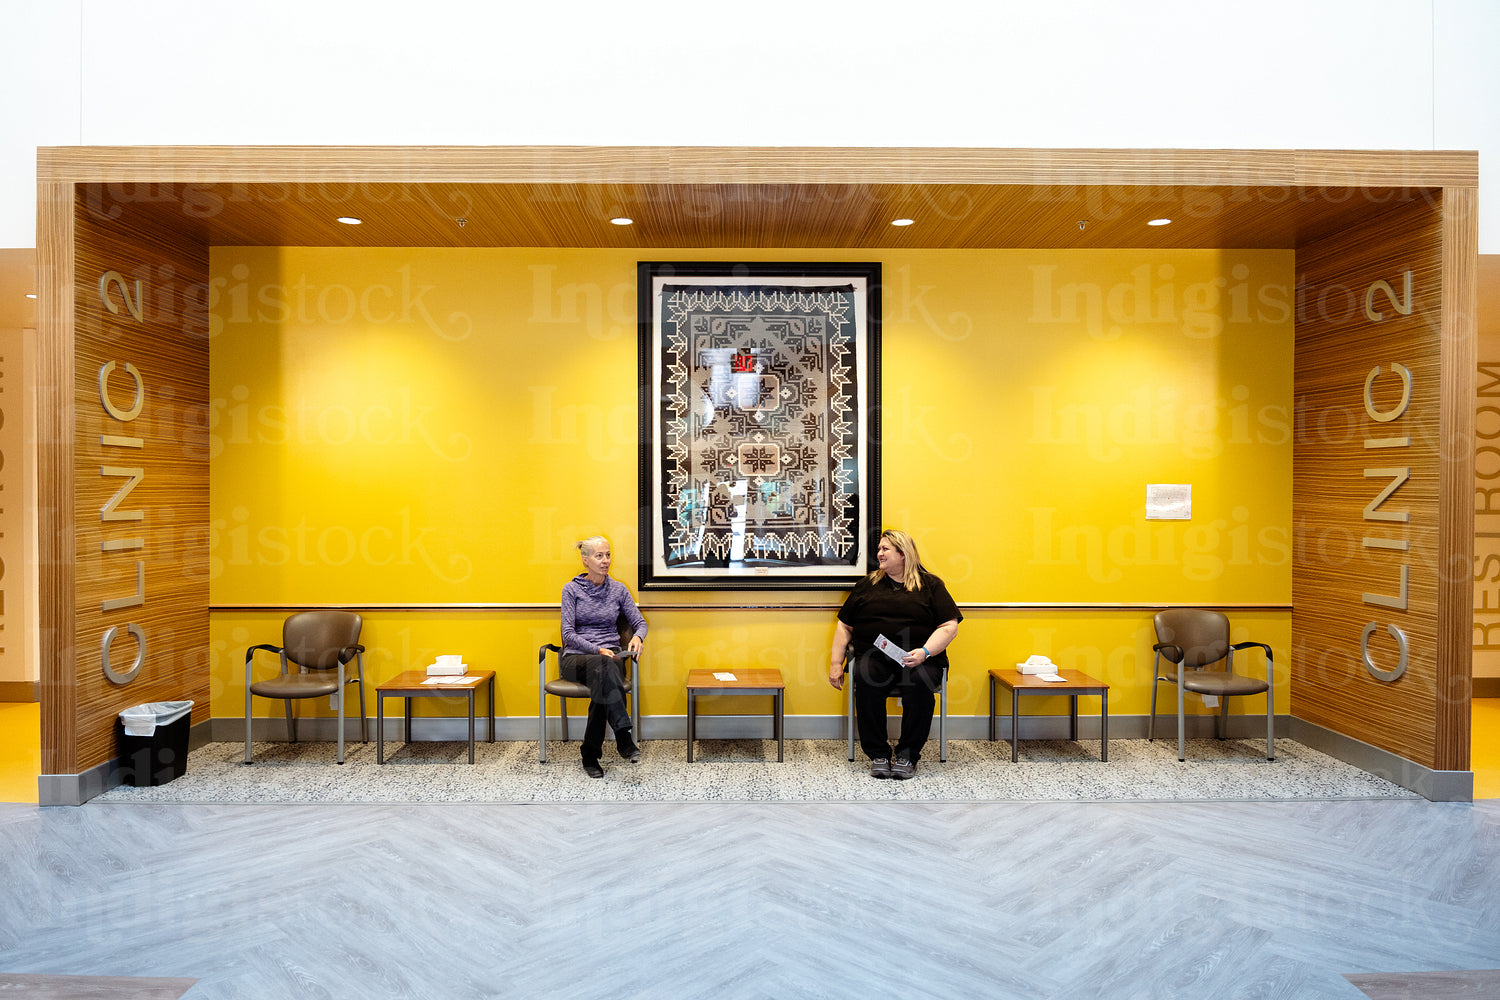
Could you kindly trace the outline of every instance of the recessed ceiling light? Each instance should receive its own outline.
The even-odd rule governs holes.
[[[1150,226],[1163,226],[1171,224],[1172,220],[1165,218],[1151,219],[1147,224]]]
[[[36,293],[25,293],[25,297],[29,299],[34,299],[38,298]]]
[[[345,217],[340,217],[335,221],[348,225],[357,225],[362,224],[362,220],[356,217],[344,216]]]
[[[633,224],[633,219],[621,216],[610,219],[611,224],[618,226],[628,226]]]
[[[891,222],[891,226],[902,227],[913,225],[915,220],[908,218],[898,218]]]

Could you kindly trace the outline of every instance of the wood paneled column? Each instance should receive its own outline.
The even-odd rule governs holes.
[[[193,699],[195,722],[209,718],[207,654],[208,550],[207,247],[200,238],[163,224],[148,186],[42,183],[39,193],[39,263],[50,272],[39,307],[39,519],[41,575],[42,804],[82,802],[108,786],[118,711],[141,702]]]
[[[1292,711],[1295,716],[1436,771],[1466,771],[1469,754],[1470,599],[1473,531],[1474,207],[1472,191],[1439,188],[1299,250],[1295,374],[1294,531]]]

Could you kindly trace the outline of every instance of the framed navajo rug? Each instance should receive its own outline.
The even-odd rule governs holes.
[[[880,527],[880,263],[826,263],[641,262],[638,266],[640,401],[640,589],[847,589],[872,568]]]

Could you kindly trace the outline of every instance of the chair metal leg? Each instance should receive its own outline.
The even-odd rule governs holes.
[[[1220,711],[1216,720],[1216,735],[1217,739],[1222,740],[1226,738],[1228,726],[1227,721],[1228,716],[1229,700],[1229,696],[1223,696],[1220,702]]]
[[[1177,694],[1178,740],[1179,762],[1185,761],[1185,690],[1182,685],[1183,676],[1181,667],[1179,667],[1178,675]]]
[[[296,718],[293,712],[291,699],[284,699],[284,704],[286,719],[288,724],[289,736],[290,742],[294,743],[298,742],[296,726]]]
[[[569,734],[567,707],[567,697],[559,697],[562,741],[566,743],[570,741]]]
[[[363,744],[368,744],[368,723],[365,706],[366,705],[362,666],[362,663],[359,668],[359,673],[357,682],[359,693],[359,702],[361,729],[361,739]]]
[[[1157,710],[1157,699],[1159,687],[1161,681],[1159,675],[1153,678],[1153,685],[1150,716],[1148,718],[1148,742],[1154,741],[1154,732]]]
[[[539,727],[538,744],[539,762],[543,764],[547,762],[546,750],[547,726],[546,698],[547,694],[545,687],[546,681],[546,672],[545,667],[547,648],[544,644],[539,651],[538,672],[538,705]]]
[[[945,669],[943,676],[940,691],[940,709],[939,722],[940,744],[940,761],[946,762],[946,726],[947,704],[947,689],[946,684],[947,674]]]
[[[249,681],[247,677],[245,696],[245,747],[244,764],[253,764],[252,753],[252,702],[253,696],[249,688]],[[250,668],[247,663],[247,673]]]
[[[337,763],[341,765],[345,762],[345,715],[346,697],[344,667],[341,662],[338,668],[339,672],[337,694],[337,724],[338,728],[337,741]]]
[[[546,743],[547,739],[547,717],[545,711],[545,690],[539,696],[539,729],[538,740],[539,762],[543,764],[547,763]]]
[[[1274,751],[1274,688],[1269,686],[1266,693],[1267,705],[1266,709],[1267,719],[1267,760],[1275,760]]]
[[[846,670],[845,675],[846,699],[846,726],[848,746],[848,760],[852,763],[855,759],[855,742],[856,722],[853,689],[854,682],[850,671]]]

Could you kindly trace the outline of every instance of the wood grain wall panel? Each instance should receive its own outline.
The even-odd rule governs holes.
[[[74,184],[42,181],[38,186],[37,264],[38,268],[36,411],[38,451],[37,460],[40,698],[41,720],[41,774],[76,774],[74,639],[74,467],[73,462]]]
[[[1447,190],[1442,207],[1442,390],[1442,428],[1443,454],[1439,543],[1445,559],[1439,581],[1438,767],[1449,771],[1470,769],[1470,704],[1473,682],[1473,593],[1475,533],[1476,388],[1478,356],[1478,219],[1477,192],[1473,187]]]
[[[117,713],[132,703],[193,698],[195,722],[208,719],[208,451],[207,246],[184,241],[181,233],[158,225],[140,203],[112,201],[106,193],[81,186],[75,212],[74,434],[76,766],[83,771],[115,756],[114,726]],[[110,681],[102,669],[102,638],[112,626],[121,629],[110,654],[115,671],[125,672],[137,657],[137,643],[126,631],[132,623],[144,631],[147,651],[140,674],[127,685]],[[118,415],[106,412],[99,374],[109,361],[116,365],[107,381],[109,401]],[[101,292],[101,277],[115,271],[125,279],[106,288],[113,312]],[[136,416],[120,419],[133,410],[139,394],[142,406]],[[107,601],[140,602],[106,609]],[[125,366],[138,370],[141,390]],[[112,470],[140,470],[136,477]]]
[[[1449,670],[1448,623],[1438,613],[1444,589],[1444,545],[1451,543],[1441,520],[1445,449],[1443,319],[1444,315],[1442,200],[1397,206],[1344,232],[1299,249],[1295,377],[1293,634],[1291,708],[1295,715],[1432,768],[1448,758],[1438,738],[1441,687]],[[1404,674],[1391,683],[1379,680],[1364,666],[1361,632],[1374,622],[1368,653],[1378,669],[1393,670],[1399,661],[1397,643],[1386,627],[1396,626],[1406,637],[1409,658]],[[1409,478],[1377,507],[1366,509],[1396,477],[1366,469],[1409,468]],[[1381,371],[1369,390],[1374,413],[1400,415],[1378,422],[1366,411],[1365,382],[1377,365]],[[1401,596],[1403,566],[1409,577],[1403,610],[1370,601]],[[1402,410],[1403,384],[1393,365],[1404,365],[1411,374],[1410,399]],[[1408,445],[1370,448],[1369,442],[1404,438]],[[1394,294],[1377,291],[1369,300],[1371,285],[1387,281]],[[1367,537],[1401,548],[1368,548]],[[1373,320],[1366,311],[1368,301],[1383,318]],[[1405,273],[1411,273],[1411,296],[1405,297]],[[1405,520],[1379,520],[1381,514],[1405,515]],[[1393,298],[1411,309],[1403,316]]]

